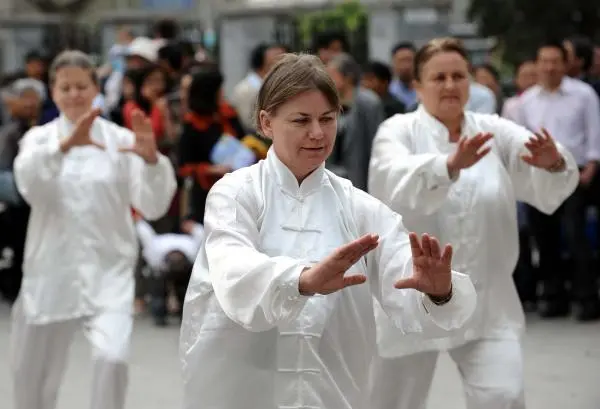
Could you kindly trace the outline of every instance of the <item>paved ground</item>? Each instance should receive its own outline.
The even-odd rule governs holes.
[[[526,377],[528,396],[528,409],[600,409],[600,324],[580,325],[569,320],[548,322],[531,319],[526,340]],[[178,331],[174,328],[156,329],[144,318],[136,324],[131,372],[131,381],[127,409],[179,409],[181,400],[181,394],[177,350]],[[72,348],[70,364],[60,397],[58,409],[82,409],[88,407],[89,375],[89,352],[83,336],[78,336]],[[429,409],[465,409],[456,369],[446,356],[441,359],[434,383]],[[12,409],[10,380],[7,370],[9,315],[6,307],[0,305],[0,400],[2,409]]]

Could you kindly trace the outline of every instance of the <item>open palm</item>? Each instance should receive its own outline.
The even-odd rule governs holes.
[[[158,152],[154,133],[152,129],[152,125],[149,118],[140,111],[138,110],[132,114],[132,130],[135,135],[135,142],[133,146],[119,149],[122,152],[129,152],[137,154],[147,162],[152,164],[158,162]]]
[[[451,273],[452,247],[447,244],[442,252],[438,240],[434,237],[424,233],[420,241],[416,233],[410,233],[409,236],[411,246],[413,261],[413,276],[400,280],[395,284],[395,288],[402,289],[413,289],[432,296],[444,296],[451,292]]]

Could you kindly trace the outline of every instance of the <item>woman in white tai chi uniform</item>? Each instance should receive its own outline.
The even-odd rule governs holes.
[[[324,164],[334,145],[337,117],[340,107],[335,85],[315,56],[287,54],[276,64],[263,83],[257,101],[257,123],[262,134],[274,141],[266,160],[227,175],[214,186],[208,196],[204,223],[206,240],[195,264],[184,307],[181,348],[185,381],[184,409],[295,408],[370,409],[367,391],[369,362],[375,352],[374,297],[398,326],[407,332],[420,332],[437,325],[447,329],[459,328],[472,313],[476,302],[474,289],[468,277],[450,271],[451,247],[442,249],[435,238],[425,235],[421,239],[405,230],[400,217],[378,201],[325,169]]]
[[[13,311],[11,346],[15,409],[53,409],[65,367],[70,343],[76,330],[83,327],[92,348],[93,364],[91,409],[123,409],[127,385],[127,359],[132,327],[132,309],[134,294],[133,272],[138,252],[136,235],[130,210],[132,206],[149,219],[160,218],[167,210],[176,187],[174,172],[168,159],[158,153],[150,124],[142,114],[136,116],[134,133],[98,117],[99,112],[91,108],[98,91],[93,63],[87,55],[78,51],[65,51],[54,60],[50,70],[52,96],[61,113],[59,118],[43,126],[33,128],[24,136],[14,167],[17,188],[31,207],[23,269],[24,276],[21,291]]]
[[[527,202],[544,212],[553,213],[577,186],[578,170],[571,154],[556,144],[548,133],[542,130],[538,135],[495,115],[464,112],[469,90],[469,66],[466,52],[459,40],[436,38],[416,53],[415,79],[421,105],[415,113],[394,116],[382,124],[375,139],[370,167],[370,192],[403,216],[408,228],[432,233],[451,243],[455,249],[453,267],[469,274],[478,294],[477,309],[467,324],[458,331],[403,335],[380,310],[377,314],[379,352],[383,358],[374,360],[372,379],[372,409],[420,409],[425,407],[439,351],[448,350],[463,379],[468,409],[520,409],[524,408],[523,365],[521,338],[524,326],[524,315],[512,278],[519,252],[516,200]]]

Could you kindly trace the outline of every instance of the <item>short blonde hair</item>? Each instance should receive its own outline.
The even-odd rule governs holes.
[[[421,72],[424,65],[436,55],[440,53],[451,52],[459,53],[468,63],[469,59],[468,53],[461,40],[449,37],[445,37],[443,38],[436,38],[431,40],[418,50],[415,55],[414,74],[414,78],[418,81],[420,80]]]
[[[338,110],[341,108],[340,99],[335,85],[319,58],[313,55],[288,53],[283,55],[272,68],[266,76],[258,94],[254,118],[256,127],[260,133],[261,129],[259,116],[261,111],[273,113],[284,103],[298,95],[308,91],[316,90],[321,92],[334,109]]]

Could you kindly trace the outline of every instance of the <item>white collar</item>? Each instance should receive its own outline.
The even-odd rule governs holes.
[[[275,175],[277,183],[282,190],[299,199],[303,198],[318,190],[322,187],[326,180],[325,163],[322,164],[303,180],[299,186],[297,179],[287,166],[277,157],[273,147],[271,147],[268,152],[266,160],[267,169]]]

